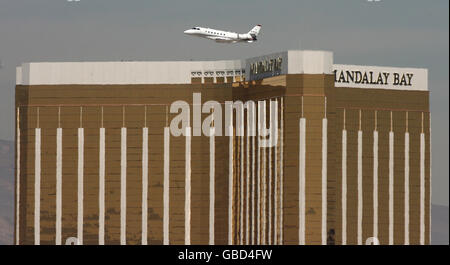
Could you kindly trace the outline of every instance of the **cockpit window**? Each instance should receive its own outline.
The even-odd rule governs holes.
[[[194,27],[191,29],[195,30],[199,30],[199,28],[198,27]]]

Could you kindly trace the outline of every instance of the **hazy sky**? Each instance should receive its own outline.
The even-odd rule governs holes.
[[[23,62],[38,61],[96,61],[137,60],[240,59],[288,49],[318,49],[334,51],[334,63],[410,67],[423,67],[429,69],[429,87],[431,91],[433,176],[433,203],[449,205],[449,125],[448,121],[449,115],[449,2],[445,0],[382,0],[378,3],[365,0],[276,0],[269,1],[261,0],[176,0],[81,0],[75,3],[64,0],[0,0],[0,139],[14,140],[14,101],[15,67]],[[255,23],[263,25],[259,41],[252,44],[220,44],[183,35],[182,31],[195,25],[244,32],[249,31]]]

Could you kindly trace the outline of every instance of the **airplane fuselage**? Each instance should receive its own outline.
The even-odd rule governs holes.
[[[200,37],[216,41],[216,42],[231,43],[242,42],[246,42],[250,43],[256,41],[257,34],[252,34],[251,32],[242,34],[234,32],[225,31],[208,28],[200,27],[194,27],[183,32],[186,34],[193,36]]]

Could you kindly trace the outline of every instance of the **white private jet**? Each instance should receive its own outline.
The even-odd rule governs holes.
[[[247,33],[240,34],[238,33],[219,30],[208,28],[198,27],[194,27],[183,32],[186,33],[184,34],[210,39],[222,43],[229,43],[244,42],[251,43],[257,41],[257,37],[261,29],[261,25],[257,25]]]

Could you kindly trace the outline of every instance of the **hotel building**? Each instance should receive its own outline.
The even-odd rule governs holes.
[[[290,50],[242,60],[205,61],[101,62],[25,63],[16,69],[16,186],[15,244],[24,244],[179,244],[363,244],[375,240],[382,244],[430,244],[431,158],[431,138],[427,69],[334,64],[332,52]],[[175,101],[185,101],[189,107],[189,122],[180,136],[171,133],[170,125],[179,113],[171,110]],[[214,131],[210,136],[195,123],[205,121],[211,114],[201,103],[216,101]],[[251,124],[265,128],[274,125],[276,143],[267,147],[262,142],[267,139],[251,133]],[[255,102],[255,112],[233,105],[231,123],[221,126],[219,117],[226,121],[226,102]]]

